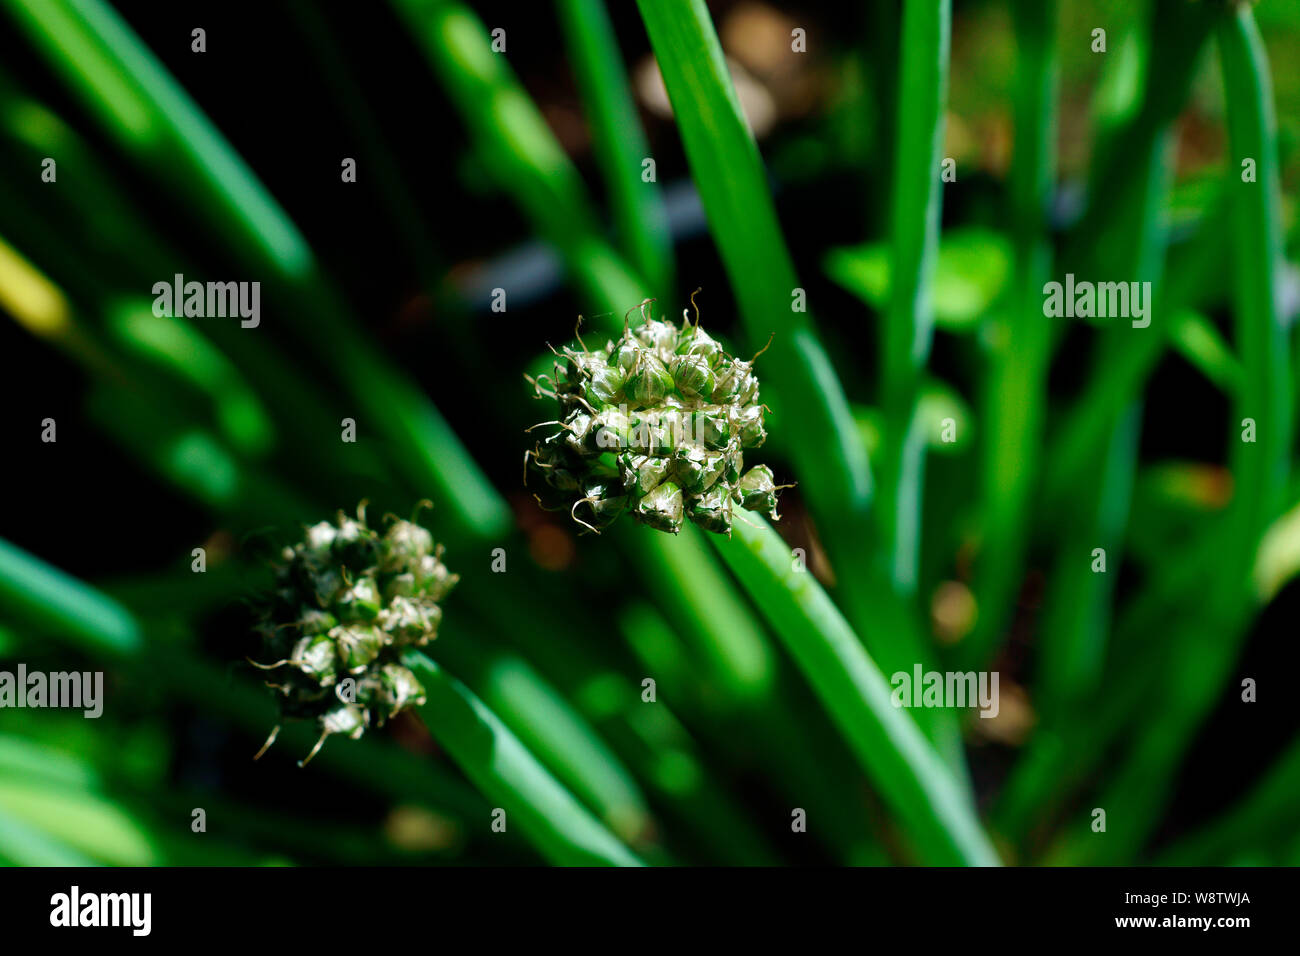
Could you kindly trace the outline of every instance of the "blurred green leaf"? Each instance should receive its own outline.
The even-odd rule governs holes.
[[[454,0],[391,0],[395,8],[435,70],[470,131],[477,154],[490,171],[494,182],[511,195],[539,234],[554,244],[595,312],[614,311],[618,315],[602,317],[602,328],[611,333],[622,328],[622,312],[644,298],[644,277],[635,275],[598,231],[595,214],[579,175],[505,60],[492,51],[488,31],[468,7]]]
[[[473,693],[422,654],[410,651],[403,659],[424,686],[428,701],[419,708],[429,727],[473,782],[506,812],[505,825],[516,822],[543,855],[556,864],[639,866],[640,861],[580,804]],[[481,826],[492,827],[492,819],[483,819]]]
[[[1241,364],[1232,353],[1222,335],[1202,314],[1189,309],[1178,311],[1171,319],[1171,341],[1175,349],[1214,384],[1231,396],[1241,387],[1243,375]]]
[[[736,521],[731,539],[713,538],[715,546],[771,623],[852,750],[905,829],[921,861],[931,865],[996,865],[998,860],[963,789],[909,715],[892,703],[890,684],[812,575],[802,568],[778,534],[759,516]]]
[[[969,332],[976,330],[979,321],[1006,290],[1010,279],[1012,262],[1010,244],[1004,235],[981,227],[971,226],[948,229],[940,237],[932,291],[935,322],[938,327],[953,332]],[[833,280],[874,308],[882,311],[887,307],[891,293],[891,253],[888,243],[875,242],[829,250],[824,260],[825,271]]]
[[[93,651],[127,654],[136,652],[143,644],[137,623],[125,608],[36,557],[0,539],[0,597],[5,598],[6,614],[31,619],[39,626],[58,630]]]
[[[76,850],[102,862],[122,866],[146,866],[161,863],[162,859],[150,834],[120,807],[87,791],[63,788],[52,784],[27,781],[0,780],[0,810]]]
[[[557,9],[592,132],[593,149],[603,174],[622,250],[656,296],[668,297],[673,290],[674,266],[671,235],[656,176],[646,180],[643,162],[651,157],[651,150],[638,116],[629,82],[604,0],[558,0]]]
[[[1300,572],[1300,504],[1297,504],[1275,521],[1263,535],[1255,561],[1253,575],[1257,600],[1263,605],[1271,601],[1283,587]]]

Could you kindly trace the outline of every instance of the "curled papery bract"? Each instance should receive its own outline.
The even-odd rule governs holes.
[[[540,397],[556,401],[560,410],[545,425],[554,429],[526,455],[525,479],[545,508],[566,511],[587,530],[601,531],[624,513],[658,530],[677,533],[687,519],[710,531],[729,535],[735,507],[775,514],[776,486],[766,465],[744,473],[743,451],[761,446],[767,437],[754,362],[735,359],[696,324],[684,321],[681,327],[645,316],[643,322],[602,347],[588,351],[582,341],[557,353],[553,382],[533,382]]]
[[[283,718],[312,720],[321,731],[309,760],[331,734],[355,738],[424,699],[424,690],[413,673],[399,662],[404,650],[423,646],[435,638],[443,615],[440,603],[459,579],[442,563],[442,550],[428,530],[411,521],[389,518],[382,534],[367,525],[363,506],[354,519],[340,512],[335,522],[321,522],[306,528],[302,540],[284,549],[281,562],[275,569],[275,587],[260,603],[257,630],[263,637],[262,659],[253,661],[278,695]]]

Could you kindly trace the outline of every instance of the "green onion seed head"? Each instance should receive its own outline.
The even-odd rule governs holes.
[[[598,532],[624,513],[654,528],[676,534],[686,519],[716,533],[730,533],[733,507],[774,513],[777,488],[766,467],[742,491],[743,451],[761,446],[767,435],[754,362],[735,359],[696,323],[684,321],[680,327],[650,317],[602,347],[588,350],[582,341],[558,351],[553,386],[534,383],[539,396],[560,406],[547,423],[554,432],[537,442],[525,459],[525,481],[545,509],[568,511],[576,522]]]
[[[411,521],[390,518],[382,534],[368,526],[362,507],[354,519],[341,513],[334,523],[322,522],[305,529],[303,540],[285,549],[272,592],[260,602],[257,630],[263,637],[262,662],[253,662],[268,674],[267,684],[278,692],[283,718],[313,720],[321,734],[312,756],[328,736],[338,734],[357,739],[370,727],[379,725],[412,704],[423,703],[424,689],[411,671],[401,665],[400,656],[406,649],[420,647],[435,639],[443,615],[440,603],[459,580],[442,562],[442,551],[428,530]]]

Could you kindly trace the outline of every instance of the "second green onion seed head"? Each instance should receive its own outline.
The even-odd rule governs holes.
[[[424,689],[414,674],[399,662],[403,650],[423,646],[436,637],[442,614],[440,603],[459,579],[442,562],[442,547],[436,546],[429,531],[414,522],[390,518],[383,534],[367,526],[363,505],[354,519],[340,512],[335,522],[323,521],[306,529],[302,540],[284,549],[273,592],[261,603],[259,624],[266,661],[252,663],[271,674],[267,684],[278,692],[283,717],[313,720],[321,731],[319,740],[306,759],[310,761],[327,737],[338,733],[356,739],[370,726],[383,723],[410,705],[424,703]],[[278,726],[262,750],[274,742]]]

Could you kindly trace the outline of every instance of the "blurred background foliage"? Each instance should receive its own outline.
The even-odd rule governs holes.
[[[1294,478],[1300,226],[1300,5],[1269,0],[1240,15],[1193,0],[968,0],[853,4],[572,0],[509,6],[413,0],[366,5],[3,0],[0,39],[0,329],[6,498],[0,544],[0,662],[36,670],[104,670],[108,703],[100,720],[54,710],[0,710],[0,860],[21,864],[504,864],[567,860],[563,837],[491,830],[492,789],[439,732],[410,714],[359,742],[333,740],[301,771],[312,733],[288,731],[260,763],[250,759],[274,721],[274,703],[247,666],[250,596],[267,583],[266,559],[308,523],[368,498],[374,515],[434,499],[429,524],[463,579],[431,651],[619,842],[647,863],[925,863],[948,860],[945,832],[977,863],[983,836],[951,837],[967,810],[914,820],[891,760],[974,812],[1004,863],[1300,864],[1300,720],[1288,702],[1300,598],[1300,491]],[[759,455],[787,482],[778,530],[824,588],[782,606],[763,562],[693,530],[675,539],[624,526],[596,539],[537,507],[519,479],[526,427],[541,417],[524,378],[585,314],[596,339],[648,294],[670,319],[698,286],[703,324],[742,354],[773,344],[760,363],[771,438]],[[798,641],[840,626],[882,669],[997,669],[1002,703],[994,720],[954,711],[907,711],[918,744],[855,736],[848,690],[812,677]],[[1043,319],[1041,283],[1069,272],[1093,281],[1153,281],[1153,325]],[[172,277],[262,282],[262,324],[155,317],[151,286]],[[1258,153],[1260,185],[1243,193],[1238,156]],[[955,159],[956,181],[932,190],[939,158]],[[1256,444],[1238,442],[1242,417],[1261,422]],[[358,443],[339,442],[342,418],[357,420]],[[1259,681],[1258,703],[1241,703],[1242,679]],[[790,832],[793,807],[808,811],[808,833]],[[658,703],[641,702],[643,677],[656,678]],[[1093,548],[1107,548],[1107,573],[1092,573]],[[57,421],[57,443],[38,440],[44,418]],[[805,289],[809,312],[790,311],[793,288]],[[356,183],[340,181],[344,156],[357,160]],[[1107,833],[1092,832],[1093,807],[1107,810]]]

